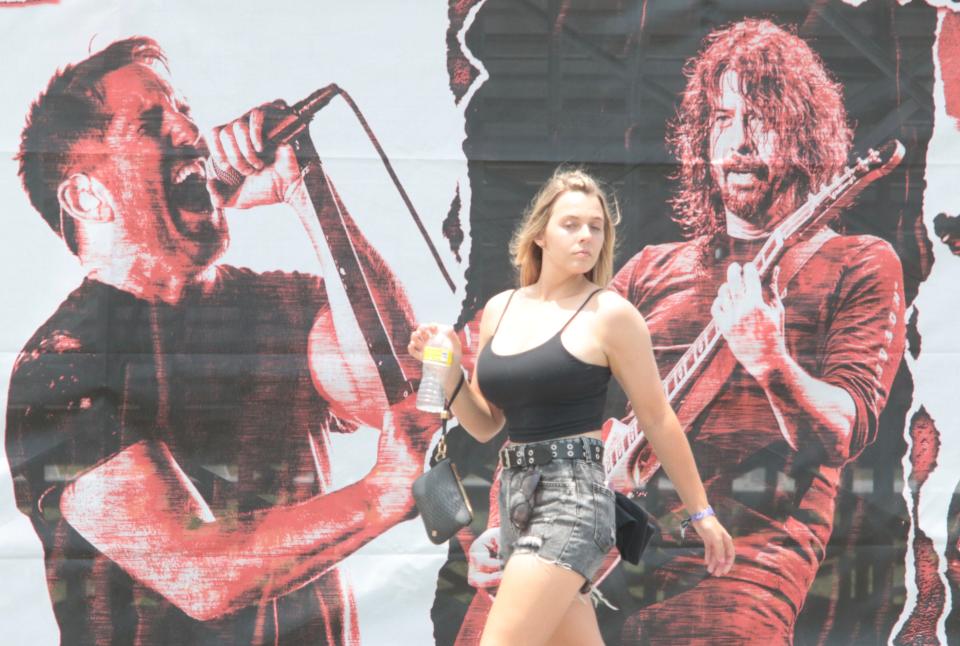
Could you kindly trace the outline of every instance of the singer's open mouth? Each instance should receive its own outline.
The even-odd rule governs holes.
[[[168,214],[172,226],[182,239],[191,241],[209,251],[208,255],[212,257],[225,246],[225,233],[222,218],[213,207],[206,183],[205,158],[196,149],[189,152],[181,151],[167,157],[164,175],[164,185]]]
[[[166,173],[166,180],[165,185],[167,196],[167,203],[177,220],[182,210],[206,220],[213,211],[213,204],[210,200],[210,194],[207,190],[207,175],[202,156],[187,160],[179,159],[170,164],[170,168]],[[185,224],[182,220],[179,224]]]

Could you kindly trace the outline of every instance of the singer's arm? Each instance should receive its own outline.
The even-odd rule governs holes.
[[[274,598],[309,582],[378,535],[410,515],[412,508],[408,486],[400,486],[423,469],[406,458],[413,452],[388,419],[379,445],[378,464],[365,478],[345,488],[292,505],[278,506],[241,518],[235,515],[215,517],[163,443],[140,441],[77,478],[63,492],[59,508],[65,519],[89,542],[137,580],[153,589],[196,620],[210,620],[259,600]],[[390,471],[379,464],[393,465]]]
[[[159,593],[197,620],[210,620],[257,601],[282,595],[315,579],[360,547],[411,515],[413,508],[409,485],[423,470],[426,431],[433,430],[406,402],[397,405],[376,427],[383,428],[374,467],[362,480],[344,488],[292,505],[277,506],[242,518],[235,514],[214,515],[163,442],[142,441],[133,445],[84,474],[65,489],[60,510],[66,520],[89,542],[136,579]],[[328,308],[322,308],[311,335],[311,363],[335,368],[345,361],[342,348],[319,350],[320,329],[328,330],[324,338],[337,338],[328,320]]]
[[[241,518],[233,514],[215,517],[163,442],[141,440],[80,476],[64,490],[60,513],[83,537],[140,582],[150,586],[195,619],[208,620],[256,601],[281,595],[312,580],[376,536],[409,516],[413,509],[409,484],[422,471],[425,427],[407,401],[380,415],[374,426],[382,428],[376,465],[364,479],[343,489],[312,498],[294,505],[281,505]],[[245,208],[284,199],[297,209],[296,193],[303,190],[299,166],[289,145],[279,147],[269,165],[254,157],[264,144],[256,134],[263,126],[262,110],[257,110],[214,132],[214,161],[231,166],[246,177],[242,187],[228,198],[211,185],[214,204]],[[384,306],[390,297],[403,304],[402,292],[377,254],[372,250],[352,221],[347,220],[347,229],[369,279],[374,300],[388,313],[385,324],[392,335],[408,333],[409,308],[403,305]],[[320,311],[311,338],[311,363],[336,368],[349,361],[364,381],[376,380],[376,369],[368,352],[359,357],[343,344],[353,331],[334,326],[326,313],[338,307],[330,298],[330,307]],[[355,322],[344,310],[341,299],[339,318]],[[325,280],[329,297],[335,281]]]
[[[264,133],[268,114],[284,109],[279,101],[258,108],[229,124],[213,130],[210,140],[212,162],[221,169],[235,171],[245,178],[239,187],[226,187],[211,175],[208,185],[215,204],[241,209],[283,201],[297,213],[312,241],[322,268],[329,306],[320,311],[310,336],[311,373],[317,389],[338,416],[376,427],[389,407],[381,377],[357,318],[337,267],[337,259],[346,254],[356,254],[375,311],[364,312],[367,325],[381,324],[407,377],[419,375],[419,363],[403,351],[415,320],[404,291],[380,255],[369,243],[345,207],[339,204],[335,207],[351,244],[343,248],[331,248],[317,222],[317,212],[337,196],[332,180],[324,175],[317,158],[298,159],[290,145],[280,145],[274,149]],[[322,190],[308,191],[303,175],[307,171],[323,177]],[[271,158],[269,162],[261,160],[265,155]],[[301,161],[309,167],[301,170]]]
[[[339,212],[352,248],[335,249],[326,244],[314,212],[317,196],[310,196],[300,181],[287,191],[287,203],[297,212],[314,242],[322,267],[329,306],[319,312],[310,335],[310,367],[315,386],[337,416],[374,427],[390,407],[379,371],[371,355],[352,302],[339,278],[335,258],[341,254],[355,254],[365,279],[363,283],[376,311],[364,313],[365,325],[381,325],[405,374],[409,377],[419,376],[420,364],[406,352],[405,343],[413,326],[414,317],[404,289],[376,249],[371,245],[345,208]],[[436,419],[425,415],[422,426],[437,425]],[[329,194],[318,199],[334,199]]]
[[[297,502],[240,514],[229,504],[214,513],[164,442],[149,438],[161,434],[123,424],[121,411],[128,406],[115,401],[116,390],[103,380],[103,354],[75,337],[57,331],[58,345],[47,343],[20,357],[12,375],[6,429],[6,446],[21,508],[28,512],[40,535],[63,545],[59,521],[63,518],[92,548],[66,537],[71,553],[87,559],[94,548],[134,578],[198,620],[213,619],[248,604],[277,597],[317,577],[371,539],[410,515],[413,509],[408,482],[422,470],[423,447],[410,440],[420,436],[396,433],[396,428],[412,425],[402,412],[384,420],[375,467],[362,480],[343,489]],[[76,465],[102,450],[105,458],[63,486],[58,476],[49,474],[50,465]]]

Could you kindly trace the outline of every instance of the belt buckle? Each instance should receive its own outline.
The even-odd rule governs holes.
[[[502,448],[498,453],[498,463],[501,468],[506,469],[510,468],[509,461],[509,457],[508,448]]]

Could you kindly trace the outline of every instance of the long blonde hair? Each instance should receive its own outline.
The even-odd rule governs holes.
[[[604,286],[612,279],[615,248],[615,227],[620,221],[619,207],[614,197],[606,192],[595,178],[581,169],[560,168],[556,170],[553,175],[540,189],[533,199],[511,240],[510,249],[513,264],[518,270],[520,287],[535,283],[539,279],[542,268],[542,248],[534,242],[545,231],[556,200],[567,191],[576,191],[599,198],[604,215],[604,240],[596,262],[592,268],[584,274],[586,278],[597,285]]]

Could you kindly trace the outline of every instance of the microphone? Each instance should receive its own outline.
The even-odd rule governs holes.
[[[284,114],[264,135],[264,150],[262,156],[271,153],[279,146],[287,143],[299,135],[306,129],[314,114],[327,105],[341,90],[334,82],[311,94],[291,107],[289,112]],[[245,176],[232,168],[222,169],[215,163],[212,157],[208,159],[208,168],[219,182],[228,186],[237,187],[243,183]]]

